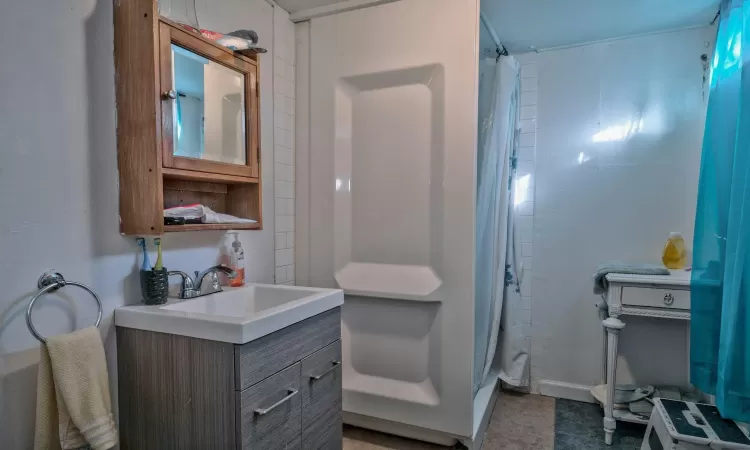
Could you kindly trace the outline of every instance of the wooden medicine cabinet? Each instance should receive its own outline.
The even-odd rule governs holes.
[[[152,0],[130,0],[115,3],[115,51],[118,169],[119,173],[121,233],[127,235],[159,235],[165,232],[180,231],[242,229],[260,229],[262,225],[259,104],[259,57],[241,55],[158,15],[158,4]],[[163,212],[164,208],[200,203],[218,212],[256,221],[251,223],[164,225]]]

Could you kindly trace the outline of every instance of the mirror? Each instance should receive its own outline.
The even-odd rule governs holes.
[[[173,104],[173,155],[240,165],[247,165],[246,119],[245,114],[245,83],[244,74],[215,62],[184,48],[172,44],[172,78],[175,94]]]

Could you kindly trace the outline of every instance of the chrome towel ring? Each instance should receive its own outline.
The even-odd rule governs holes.
[[[26,319],[27,325],[31,333],[42,343],[46,343],[46,338],[37,331],[32,322],[31,316],[36,300],[44,294],[54,292],[67,285],[77,286],[89,292],[95,298],[98,308],[98,314],[95,326],[98,327],[101,321],[103,308],[101,301],[97,294],[89,287],[81,283],[68,281],[65,280],[61,273],[53,271],[47,271],[39,279],[37,285],[40,290],[30,301],[26,313]]]

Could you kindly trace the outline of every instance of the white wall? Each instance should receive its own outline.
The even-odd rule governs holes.
[[[294,222],[295,204],[295,178],[294,174],[295,150],[295,32],[294,25],[289,19],[289,14],[277,6],[274,10],[274,48],[276,49],[274,61],[274,100],[275,164],[274,168],[275,178],[275,245],[276,253],[275,282],[279,284],[294,284],[295,280],[294,252],[295,242]]]
[[[602,329],[596,312],[591,275],[599,263],[611,260],[658,263],[664,241],[670,231],[682,231],[690,244],[692,235],[705,108],[702,53],[711,53],[714,31],[707,27],[613,41],[519,56],[522,65],[521,126],[519,171],[532,174],[532,202],[518,221],[523,249],[525,275],[532,283],[522,288],[531,313],[532,381],[535,391],[541,379],[587,386],[600,383]],[[634,377],[640,382],[687,384],[686,329],[683,323],[626,318],[627,326],[621,336],[618,382],[626,382]],[[623,137],[621,132],[629,121],[631,133]]]
[[[38,344],[25,325],[24,312],[30,296],[36,293],[36,280],[43,271],[55,267],[69,279],[89,284],[100,294],[105,308],[101,329],[107,348],[113,392],[117,386],[112,318],[114,307],[139,301],[135,239],[119,235],[115,121],[112,2],[108,0],[83,0],[76,2],[51,2],[43,0],[30,0],[22,2],[5,2],[0,13],[0,40],[10,45],[0,45],[0,173],[0,256],[0,284],[4,288],[0,300],[0,440],[4,448],[21,449],[32,448],[37,348]],[[224,32],[244,28],[255,29],[270,52],[261,56],[261,141],[263,184],[264,230],[242,232],[240,237],[245,248],[248,281],[274,282],[274,184],[273,7],[263,0],[225,0],[220,4],[206,0],[197,3],[200,26]],[[219,232],[169,234],[163,240],[167,268],[188,271],[206,268],[217,261],[224,236]],[[69,299],[45,297],[35,310],[35,323],[43,334],[59,333],[90,324],[96,314],[91,301],[72,288],[64,291]]]
[[[517,145],[516,202],[515,206],[516,218],[516,230],[521,247],[522,267],[521,291],[523,303],[523,314],[522,318],[526,342],[526,348],[531,348],[532,330],[532,293],[533,267],[532,262],[533,220],[536,178],[535,173],[536,118],[538,91],[538,85],[536,57],[535,53],[515,56],[521,67],[521,88],[519,112],[520,119],[519,124],[520,132]]]
[[[297,281],[323,287],[341,287],[347,294],[342,312],[344,412],[461,436],[472,435],[473,279],[476,172],[478,4],[477,0],[412,0],[394,2],[317,18],[297,25],[297,185]],[[438,46],[434,45],[450,28],[451,38]]]

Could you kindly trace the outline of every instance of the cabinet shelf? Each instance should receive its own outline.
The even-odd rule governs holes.
[[[261,223],[234,223],[232,224],[197,224],[175,225],[164,225],[164,232],[177,232],[198,231],[221,230],[244,230],[261,229]]]
[[[163,168],[162,171],[163,178],[167,180],[177,180],[194,181],[218,183],[229,184],[255,184],[259,183],[259,179],[239,176],[214,173],[202,172],[188,170],[169,168]]]

